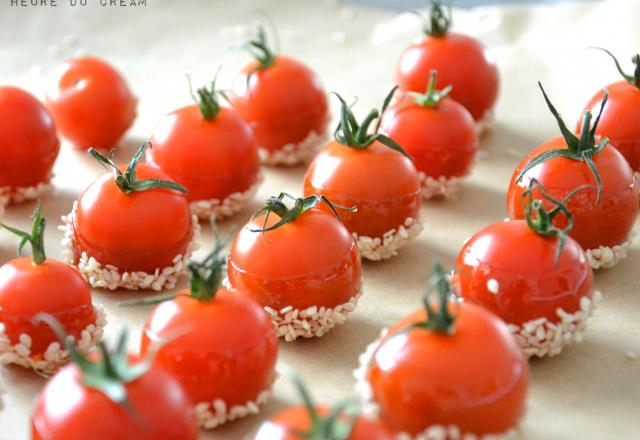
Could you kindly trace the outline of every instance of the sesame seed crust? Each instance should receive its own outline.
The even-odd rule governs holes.
[[[587,319],[592,315],[596,305],[602,301],[602,294],[597,290],[591,299],[585,296],[580,299],[580,309],[572,313],[567,312],[560,308],[556,310],[558,321],[553,323],[544,317],[526,322],[520,325],[507,324],[510,330],[525,356],[529,357],[534,356],[542,357],[547,356],[552,357],[561,353],[564,346],[581,342],[583,338]]]
[[[611,268],[617,265],[623,259],[627,258],[628,252],[635,235],[635,230],[626,242],[612,247],[602,246],[596,249],[588,249],[585,251],[591,267],[595,270],[603,268]]]
[[[253,199],[259,187],[263,181],[263,175],[259,174],[254,184],[244,192],[236,192],[229,195],[222,200],[218,199],[196,200],[190,203],[190,211],[201,220],[208,220],[212,218],[219,220],[231,217],[237,213]]]
[[[41,182],[36,185],[28,187],[8,187],[10,186],[0,187],[0,205],[7,205],[11,203],[21,203],[27,201],[35,200],[49,193],[53,192],[53,186],[50,181],[53,176],[49,176],[46,181]]]
[[[45,375],[52,375],[63,366],[69,362],[69,354],[58,341],[52,342],[42,354],[42,359],[34,359],[31,355],[31,350],[32,340],[31,336],[25,333],[20,334],[18,343],[12,344],[5,332],[5,325],[0,322],[0,364],[15,364],[28,368]],[[88,325],[80,334],[80,338],[76,344],[79,351],[85,353],[91,350],[102,337],[104,328],[106,324],[106,317],[104,311],[99,307],[94,307],[96,318],[95,323]]]
[[[271,396],[271,387],[261,392],[258,396],[255,401],[249,401],[242,405],[236,405],[229,408],[227,404],[221,399],[216,399],[212,402],[198,402],[195,407],[198,424],[202,429],[213,429],[225,423],[254,414],[258,414],[260,408],[268,401]]]
[[[356,233],[353,234],[359,248],[362,257],[373,261],[377,261],[390,258],[398,254],[398,250],[404,246],[408,241],[419,235],[423,228],[420,220],[409,217],[397,228],[392,229],[384,233],[382,237],[374,237],[360,236]]]
[[[298,143],[289,143],[276,150],[271,151],[261,147],[258,149],[260,160],[263,164],[272,166],[283,165],[291,166],[306,162],[314,156],[318,150],[326,141],[328,137],[328,132],[326,131],[319,133],[315,131],[310,131],[306,138]]]
[[[136,290],[146,290],[150,289],[157,291],[174,288],[179,278],[187,273],[187,264],[193,252],[199,248],[199,241],[200,228],[197,216],[192,215],[193,236],[184,253],[175,256],[172,261],[173,266],[162,268],[156,268],[154,272],[150,274],[142,271],[132,272],[122,272],[116,267],[112,265],[103,265],[84,251],[76,261],[74,246],[73,217],[77,208],[77,200],[70,214],[62,217],[63,225],[59,226],[60,230],[64,231],[64,236],[61,242],[64,249],[62,254],[65,262],[77,268],[82,276],[92,287],[113,290],[119,289]]]
[[[418,174],[421,186],[421,193],[424,199],[428,200],[440,198],[450,200],[456,199],[459,194],[461,186],[462,178],[458,177],[448,177],[442,176],[435,178],[428,176],[423,172],[421,170]]]

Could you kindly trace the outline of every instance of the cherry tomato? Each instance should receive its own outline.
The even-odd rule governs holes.
[[[244,119],[252,125],[258,145],[268,162],[295,164],[313,152],[313,146],[303,145],[310,135],[323,136],[329,120],[326,94],[320,80],[314,72],[306,66],[293,58],[275,54],[268,46],[264,31],[260,26],[257,38],[249,42],[250,47],[259,49],[252,52],[256,59],[245,67],[234,82],[231,98],[232,105]],[[273,154],[286,148],[288,153],[294,154],[291,161],[287,162],[276,160]],[[269,160],[270,155],[274,160]]]
[[[597,181],[592,171],[585,162],[563,157],[555,157],[532,168],[518,181],[521,172],[532,159],[547,151],[554,149],[567,149],[567,142],[561,137],[557,137],[543,144],[530,153],[518,166],[512,178],[507,195],[509,215],[511,219],[524,219],[524,210],[522,202],[522,195],[532,178],[537,179],[555,199],[562,199],[575,189],[583,185],[588,185],[593,188],[582,191],[568,202],[568,206],[575,219],[575,224],[570,234],[585,250],[606,246],[611,247],[622,244],[629,239],[638,214],[638,189],[631,169],[621,154],[609,145],[593,156],[593,161],[601,177],[602,183],[601,200],[597,204]],[[557,225],[561,227],[565,224],[564,218],[557,218]]]
[[[300,406],[286,409],[278,413],[270,420],[263,423],[253,438],[253,440],[302,440],[308,437],[296,435],[295,432],[307,432],[311,427],[311,423],[307,408]],[[364,417],[358,417],[353,425],[351,433],[345,440],[391,440],[394,438],[390,431],[379,421],[368,419]],[[320,416],[327,416],[330,410],[325,406],[320,406],[315,409]]]
[[[164,117],[157,126],[151,138],[152,148],[147,151],[147,158],[150,163],[157,166],[188,189],[188,201],[209,200],[216,199],[221,203],[234,193],[244,193],[257,183],[259,175],[259,167],[257,147],[251,128],[234,110],[220,107],[214,84],[212,91],[202,87],[197,93],[206,95],[206,100],[201,98],[200,105],[192,105],[181,108]],[[223,213],[218,212],[217,219]]]
[[[158,350],[154,362],[165,369],[178,379],[195,405],[210,404],[219,399],[225,402],[228,411],[235,406],[255,402],[262,392],[269,390],[275,378],[275,365],[277,354],[277,338],[270,321],[260,306],[246,296],[221,288],[209,302],[187,296],[191,291],[182,291],[184,295],[158,305],[151,314],[143,328],[141,354],[146,355],[156,340],[169,340]],[[214,426],[207,426],[202,420],[200,424],[208,428]]]
[[[113,401],[99,390],[87,387],[82,380],[82,373],[77,365],[68,365],[48,382],[38,400],[32,416],[32,440],[113,440],[194,440],[198,438],[198,433],[193,406],[177,380],[158,366],[153,366],[139,378],[126,384],[128,408]]]
[[[28,93],[15,87],[1,86],[0,91],[0,197],[4,192],[11,200],[15,194],[15,189],[33,187],[49,181],[52,169],[59,152],[60,145],[52,118],[45,108],[38,100]]]
[[[421,205],[420,181],[416,170],[410,159],[376,141],[367,148],[362,150],[347,147],[333,140],[321,150],[310,165],[304,179],[304,196],[323,195],[336,204],[349,207],[356,206],[358,211],[340,213],[341,219],[348,229],[359,236],[382,237],[387,232],[405,224],[407,218],[418,219]]]
[[[136,116],[137,100],[132,94],[121,74],[103,60],[92,57],[82,57],[69,60],[58,67],[54,72],[47,88],[46,98],[47,104],[62,135],[77,147],[81,149],[92,147],[103,150],[112,148],[132,125]]]

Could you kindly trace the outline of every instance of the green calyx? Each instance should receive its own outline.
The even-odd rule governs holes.
[[[350,107],[340,95],[334,92],[332,93],[340,100],[341,106],[341,113],[340,120],[334,132],[334,137],[336,141],[345,146],[360,150],[366,149],[376,141],[377,141],[411,159],[411,158],[402,147],[389,137],[380,133],[379,132],[382,116],[388,107],[394,94],[399,86],[394,86],[386,97],[383,103],[382,110],[372,109],[365,118],[362,123],[358,123]],[[377,120],[373,133],[369,133],[370,125]]]
[[[275,62],[276,56],[276,52],[270,48],[268,43],[265,29],[263,25],[259,24],[256,31],[256,36],[252,39],[245,43],[242,47],[250,53],[258,62],[257,70],[262,70],[272,66]]]
[[[345,207],[331,202],[324,195],[314,195],[304,198],[296,198],[287,193],[282,192],[276,197],[270,197],[266,202],[265,206],[253,215],[252,220],[262,214],[266,214],[264,220],[262,229],[248,229],[252,232],[267,232],[272,231],[294,221],[299,217],[317,206],[322,202],[328,205],[335,215],[340,218],[337,208],[347,211],[354,212],[358,209],[355,207]],[[268,218],[271,213],[277,214],[281,219],[271,227],[266,227]],[[283,200],[289,199],[294,201],[294,206],[290,209]]]
[[[202,116],[206,120],[213,120],[218,114],[221,108],[219,96],[226,98],[224,92],[216,88],[217,74],[212,81],[209,88],[205,86],[197,89],[195,94],[193,91],[190,78],[188,77],[191,96],[198,105]]]
[[[310,421],[310,426],[309,430],[304,432],[292,430],[291,434],[307,440],[347,440],[352,432],[357,414],[356,406],[349,402],[344,402],[333,407],[327,415],[323,417],[318,412],[315,404],[309,392],[298,375],[288,368],[283,368],[282,373],[292,382],[298,393],[308,414]]]
[[[431,6],[430,13],[428,18],[417,11],[410,11],[418,16],[422,21],[422,26],[424,34],[435,38],[442,38],[447,34],[452,24],[452,13],[451,2],[446,2],[446,7],[441,0],[430,0]]]
[[[409,95],[413,97],[416,103],[422,107],[433,108],[437,107],[442,100],[449,94],[452,89],[451,84],[440,90],[436,89],[437,74],[436,70],[431,70],[427,87],[426,92],[422,94],[415,92],[408,92]]]
[[[544,162],[554,158],[560,157],[585,162],[595,177],[597,184],[597,198],[596,203],[600,202],[602,191],[602,183],[600,174],[594,162],[593,157],[602,151],[608,144],[608,138],[604,138],[597,145],[595,139],[595,132],[604,108],[608,100],[608,94],[606,88],[599,113],[592,126],[591,124],[592,116],[591,111],[585,111],[583,118],[580,137],[573,134],[566,126],[560,115],[549,99],[541,83],[538,83],[547,104],[551,112],[557,121],[558,125],[567,145],[567,149],[553,149],[546,151],[535,157],[523,168],[518,177],[517,182],[521,180],[529,170]]]
[[[41,204],[39,201],[32,215],[33,220],[31,233],[25,232],[1,223],[0,224],[1,227],[21,238],[21,239],[18,245],[18,255],[20,255],[27,242],[30,243],[32,250],[32,257],[34,265],[41,265],[46,259],[44,244],[44,232],[46,224],[46,220],[42,217]]]
[[[138,180],[136,176],[136,168],[145,150],[151,144],[146,140],[137,150],[131,159],[124,173],[121,172],[117,165],[112,159],[115,150],[111,150],[108,157],[99,152],[93,148],[89,148],[89,153],[102,165],[108,170],[111,170],[114,176],[115,183],[123,193],[129,194],[135,191],[142,191],[161,188],[174,190],[185,193],[187,192],[185,187],[175,182],[156,179],[148,179]]]
[[[439,262],[433,265],[433,272],[426,290],[423,296],[422,300],[427,316],[426,320],[409,326],[407,330],[417,329],[422,329],[448,335],[452,335],[455,331],[455,323],[457,316],[451,313],[449,309],[449,304],[452,300],[456,300],[456,295],[452,288],[450,280]],[[436,296],[437,309],[432,304],[432,296]]]
[[[94,361],[78,351],[72,338],[66,335],[64,328],[52,315],[41,313],[34,318],[35,323],[43,322],[49,325],[64,346],[72,361],[82,371],[81,380],[86,387],[97,390],[114,402],[132,411],[128,401],[126,385],[136,380],[146,373],[151,368],[151,360],[147,359],[135,365],[130,365],[127,358],[127,349],[128,333],[125,329],[119,336],[115,350],[109,350],[104,341],[100,341],[98,345],[100,356]]]
[[[566,241],[567,237],[574,225],[574,219],[573,215],[566,205],[570,199],[580,191],[590,187],[586,185],[578,187],[571,192],[561,201],[554,198],[549,195],[545,187],[536,179],[532,179],[527,190],[522,194],[525,213],[525,218],[529,227],[536,233],[544,237],[557,237],[558,239],[555,257],[555,264],[558,262]],[[562,213],[567,219],[567,226],[563,229],[556,227],[553,222],[556,217]],[[543,203],[544,199],[554,205],[553,209],[547,210]],[[533,194],[536,189],[543,199],[535,199]]]
[[[640,89],[640,54],[635,54],[632,58],[632,62],[635,66],[634,74],[632,75],[625,73],[616,57],[608,50],[603,48],[597,47],[591,47],[594,49],[600,50],[604,52],[610,56],[613,60],[618,71],[625,80],[636,87],[636,88]]]

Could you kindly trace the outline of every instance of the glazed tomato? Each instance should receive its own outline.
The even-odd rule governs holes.
[[[105,173],[90,185],[80,197],[72,215],[73,248],[77,260],[84,252],[102,265],[109,265],[123,271],[154,273],[156,269],[172,266],[177,255],[185,254],[194,235],[188,203],[184,194],[185,188],[174,182],[161,170],[146,164],[137,164],[147,144],[143,144],[134,156],[124,173],[109,159],[92,150],[93,154],[100,162],[113,169],[113,173]]]
[[[459,437],[472,434],[479,437],[502,434],[515,430],[524,413],[528,376],[528,366],[507,327],[499,318],[482,308],[466,302],[446,305],[452,290],[443,271],[439,268],[436,281],[431,283],[439,289],[439,305],[432,305],[426,310],[416,311],[392,326],[376,348],[366,373],[374,401],[380,406],[380,418],[393,430],[415,436],[421,433],[426,435],[430,430],[445,429],[454,424],[459,430]],[[458,309],[457,316],[451,314],[454,309]],[[424,362],[435,358],[438,362]]]
[[[427,86],[428,78],[425,73],[436,69],[440,86],[452,85],[451,98],[464,106],[478,123],[488,122],[497,98],[499,85],[498,71],[494,62],[490,59],[484,46],[477,40],[469,36],[449,32],[451,17],[444,11],[440,2],[434,2],[431,11],[430,26],[425,25],[425,38],[407,48],[400,57],[396,73],[396,81],[402,91],[423,92]]]
[[[211,416],[202,416],[199,409],[199,424],[205,428],[212,428],[238,417],[234,412],[234,406],[245,406],[249,402],[264,403],[265,397],[259,396],[269,391],[275,379],[275,364],[277,356],[277,338],[269,319],[260,306],[246,296],[220,287],[221,271],[227,261],[219,256],[223,247],[216,247],[213,253],[201,264],[190,263],[192,274],[192,287],[173,298],[158,305],[150,315],[143,329],[141,348],[142,355],[150,353],[155,342],[168,340],[158,351],[155,357],[155,363],[170,372],[180,381],[190,398],[197,407],[204,406],[211,412]],[[219,412],[217,401],[223,401],[227,412]]]
[[[244,68],[234,82],[231,98],[231,104],[241,116],[252,125],[261,154],[267,163],[276,164],[296,164],[312,156],[321,139],[313,140],[324,136],[329,120],[327,99],[322,83],[315,73],[306,66],[293,58],[276,54],[268,47],[264,31],[259,27],[258,38],[248,43],[256,59]]]
[[[2,328],[0,332],[0,356],[6,362],[18,364],[46,374],[51,374],[68,361],[67,355],[53,349],[52,344],[59,346],[57,337],[46,324],[35,324],[33,320],[38,313],[45,312],[50,314],[60,321],[66,330],[76,341],[80,341],[84,332],[88,333],[87,346],[93,345],[102,334],[103,318],[99,319],[93,306],[89,287],[79,273],[71,267],[61,262],[46,258],[44,251],[44,229],[45,221],[38,206],[34,214],[34,227],[31,235],[0,224],[31,244],[33,251],[33,257],[13,259],[0,267],[0,324]]]
[[[638,189],[634,179],[632,170],[618,151],[607,144],[606,138],[597,145],[593,132],[597,125],[590,129],[591,113],[585,111],[585,120],[583,133],[579,139],[564,128],[563,133],[564,137],[557,137],[543,144],[530,153],[518,166],[510,183],[507,199],[510,219],[524,219],[523,193],[534,178],[544,186],[553,198],[562,199],[579,186],[588,185],[593,188],[582,192],[568,202],[568,207],[575,219],[575,225],[570,234],[585,250],[598,248],[602,246],[612,247],[623,243],[629,239],[638,214]],[[551,111],[558,118],[561,128],[565,126],[549,101]],[[557,219],[557,226],[563,227],[564,217]]]
[[[449,88],[439,91],[435,89],[436,72],[432,70],[430,81],[425,94],[413,92],[404,94],[384,115],[381,126],[381,131],[397,142],[413,158],[414,164],[419,173],[422,187],[422,193],[425,198],[454,196],[456,186],[452,182],[468,174],[474,161],[478,143],[474,120],[463,106],[448,98]],[[442,182],[451,182],[451,188]]]
[[[298,336],[308,337],[321,336],[335,324],[340,324],[353,309],[361,288],[361,264],[358,249],[351,235],[333,213],[327,213],[316,207],[322,198],[295,199],[295,206],[290,209],[283,202],[285,195],[279,197],[269,199],[266,208],[260,211],[237,235],[232,245],[228,265],[228,274],[230,285],[251,297],[268,309],[280,335],[291,341]],[[309,308],[332,309],[335,313],[322,319],[320,312],[306,316],[299,315],[298,320],[308,322],[304,326],[299,322],[293,323],[285,316],[287,308],[300,312]]]
[[[112,148],[132,125],[136,116],[136,108],[137,102],[120,73],[104,61],[93,57],[82,57],[69,60],[56,68],[47,87],[46,102],[62,135],[77,147],[83,149],[91,147],[103,150]]]
[[[637,122],[640,118],[640,55],[635,55],[632,60],[636,67],[634,75],[625,74],[621,69],[619,63],[610,52],[605,51],[613,58],[619,71],[625,80],[614,83],[607,86],[608,94],[608,102],[602,113],[598,127],[595,133],[599,136],[608,138],[613,146],[620,151],[635,172],[640,172],[640,127]],[[593,112],[603,104],[604,92],[600,91],[593,96],[587,105],[585,110]],[[581,128],[582,120],[578,125],[578,130]]]
[[[49,182],[54,163],[58,155],[60,146],[53,121],[46,109],[38,100],[28,93],[18,88],[3,86],[0,89],[0,196],[6,196],[11,200],[16,199],[16,189],[34,187],[41,183]]]
[[[322,195],[340,205],[357,207],[356,211],[343,213],[340,218],[346,226],[357,238],[363,257],[370,259],[388,258],[397,254],[397,250],[405,243],[406,239],[387,239],[402,227],[414,225],[408,237],[420,232],[418,221],[421,203],[420,181],[415,167],[402,148],[389,138],[375,131],[371,134],[367,133],[368,127],[386,108],[395,88],[387,97],[381,113],[374,109],[360,126],[354,127],[348,120],[356,121],[349,107],[341,98],[343,116],[335,140],[329,143],[320,151],[307,170],[304,181],[304,196]],[[370,240],[376,240],[373,246],[369,245]],[[365,243],[361,237],[368,237]]]
[[[198,438],[198,431],[194,409],[188,397],[176,379],[158,366],[151,366],[149,362],[126,355],[126,340],[121,337],[118,343],[118,349],[113,353],[101,346],[101,354],[86,358],[76,353],[73,357],[76,363],[65,367],[48,382],[38,399],[32,415],[32,440],[113,440],[194,440]],[[106,362],[110,362],[111,368],[107,368]],[[109,356],[108,361],[103,356]]]
[[[164,117],[157,126],[151,138],[152,148],[147,151],[148,162],[158,167],[187,188],[189,201],[216,201],[210,209],[198,209],[192,204],[194,213],[207,218],[214,214],[218,219],[238,211],[247,200],[236,202],[226,210],[220,207],[230,203],[227,199],[230,195],[248,192],[258,183],[259,167],[257,147],[251,127],[232,109],[220,107],[214,81],[210,90],[204,87],[198,90],[198,105],[192,105],[181,108]]]
[[[564,344],[580,341],[583,324],[589,314],[594,293],[593,272],[585,252],[577,242],[566,235],[571,230],[572,215],[563,203],[548,197],[543,187],[538,189],[546,201],[556,205],[553,210],[547,211],[540,200],[529,198],[526,211],[527,220],[515,220],[496,223],[478,232],[465,243],[457,259],[455,279],[464,300],[483,306],[497,315],[510,325],[526,355],[552,356],[560,353]],[[565,229],[557,229],[551,220],[559,214],[568,216],[569,226]],[[530,195],[535,187],[530,187],[526,195]],[[570,319],[569,314],[581,313]],[[553,324],[556,328],[550,329],[547,323]]]

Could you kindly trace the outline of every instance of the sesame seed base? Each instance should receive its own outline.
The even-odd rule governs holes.
[[[213,429],[227,422],[242,418],[252,414],[258,414],[260,407],[266,403],[271,396],[271,390],[270,388],[261,392],[258,396],[255,401],[249,401],[243,405],[236,405],[229,408],[227,404],[221,399],[217,399],[212,402],[198,402],[195,407],[198,424],[202,429]]]
[[[451,177],[449,178],[442,176],[435,178],[428,176],[423,172],[418,173],[421,185],[421,191],[423,198],[428,200],[437,198],[450,199],[456,199],[460,190],[462,179],[458,177]]]
[[[423,227],[420,221],[409,217],[405,219],[404,224],[398,227],[384,233],[382,237],[374,237],[360,236],[356,233],[353,234],[359,248],[362,257],[373,261],[377,261],[390,258],[398,254],[398,250],[404,246],[407,242],[417,236],[422,231]]]
[[[555,311],[560,321],[554,323],[544,317],[526,322],[520,326],[511,324],[507,325],[526,357],[536,356],[541,357],[547,356],[552,357],[561,353],[564,346],[581,342],[586,328],[586,321],[592,315],[596,305],[602,301],[602,294],[597,290],[591,299],[583,296],[580,300],[580,309],[572,313],[567,312],[560,308]]]
[[[283,165],[291,166],[306,162],[314,156],[318,150],[326,140],[328,136],[327,131],[320,133],[311,130],[305,139],[298,143],[289,143],[276,150],[271,151],[259,146],[259,153],[260,159],[263,164],[272,166]]]
[[[84,251],[76,262],[74,247],[73,219],[77,206],[76,201],[70,214],[61,218],[64,224],[59,227],[65,233],[61,243],[64,248],[63,255],[64,261],[76,267],[80,273],[91,286],[97,288],[104,288],[110,290],[122,289],[133,290],[144,290],[151,289],[157,291],[174,288],[179,278],[187,273],[187,263],[194,251],[198,249],[200,228],[197,216],[192,215],[193,236],[185,252],[174,257],[172,261],[172,267],[158,268],[151,274],[142,271],[130,272],[122,272],[116,267],[112,265],[103,265]]]
[[[243,192],[236,192],[229,195],[222,200],[219,199],[197,200],[190,202],[190,211],[201,220],[208,220],[212,218],[219,220],[231,217],[237,213],[253,199],[257,191],[263,180],[262,174],[259,174],[255,182],[250,188]]]
[[[35,200],[53,191],[53,186],[50,182],[51,176],[47,180],[36,185],[28,187],[0,187],[0,205],[6,205],[12,203],[21,203],[26,201]]]
[[[46,350],[42,353],[42,359],[34,359],[31,355],[31,350],[32,340],[31,336],[25,333],[20,333],[18,344],[12,344],[5,332],[5,325],[0,322],[0,364],[15,364],[28,368],[45,375],[52,375],[61,367],[69,362],[69,355],[67,351],[63,349],[59,341],[50,343]],[[80,338],[77,342],[77,347],[80,352],[85,353],[91,350],[102,337],[104,328],[106,324],[106,317],[104,311],[98,307],[94,307],[96,318],[95,323],[88,325],[80,334]]]
[[[373,393],[370,385],[368,381],[367,374],[370,367],[376,350],[389,331],[386,327],[375,340],[367,346],[365,350],[359,357],[359,364],[357,369],[353,371],[353,375],[356,381],[355,390],[361,401],[363,414],[376,417],[379,412],[379,406],[373,400]],[[395,436],[396,440],[514,440],[518,437],[516,429],[510,429],[503,433],[478,435],[471,433],[463,433],[459,427],[455,425],[431,425],[426,430],[414,436],[402,431]]]
[[[626,258],[632,242],[635,236],[635,232],[632,232],[630,238],[625,242],[619,245],[616,245],[612,247],[602,246],[596,249],[588,249],[585,251],[590,264],[593,269],[610,268],[614,267],[622,260]]]
[[[322,306],[312,306],[302,310],[287,306],[278,311],[270,307],[265,306],[264,309],[270,317],[278,336],[284,338],[287,343],[295,340],[299,337],[307,338],[320,337],[336,326],[344,323],[351,312],[355,310],[358,301],[363,292],[360,292],[345,303],[329,308]]]

